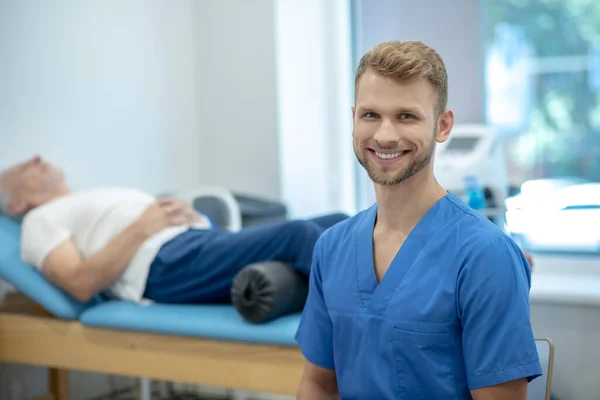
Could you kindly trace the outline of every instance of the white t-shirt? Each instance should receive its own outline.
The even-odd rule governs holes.
[[[22,236],[21,253],[23,261],[41,270],[45,258],[60,244],[69,238],[73,239],[81,254],[82,258],[86,259],[102,249],[116,236],[137,220],[156,199],[147,193],[133,189],[112,187],[107,188],[84,190],[59,198],[34,209],[25,216],[22,225]],[[178,226],[164,229],[146,240],[135,254],[124,272],[108,289],[108,293],[120,299],[138,302],[142,300],[150,265],[163,244],[190,228],[189,226]],[[194,224],[194,228],[208,228],[211,224],[206,220],[198,224]]]

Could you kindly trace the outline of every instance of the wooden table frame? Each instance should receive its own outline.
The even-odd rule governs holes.
[[[0,361],[49,367],[50,397],[54,400],[68,400],[69,392],[67,370],[76,370],[213,386],[235,389],[293,395],[296,393],[304,365],[304,358],[298,348],[294,347],[251,344],[233,342],[87,327],[76,321],[67,321],[54,318],[30,300],[16,296],[0,305]]]

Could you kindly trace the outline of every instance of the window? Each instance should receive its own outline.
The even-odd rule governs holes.
[[[581,192],[594,199],[600,198],[600,178],[600,2],[593,0],[482,0],[481,5],[484,16],[486,71],[486,116],[488,123],[498,128],[505,138],[510,175],[519,194],[508,200],[507,230],[535,250],[600,252],[600,209],[595,201],[566,195],[580,192],[567,190],[571,186],[586,186]],[[540,215],[540,205],[566,201],[563,208],[544,215]],[[541,227],[528,227],[528,222],[535,221]]]

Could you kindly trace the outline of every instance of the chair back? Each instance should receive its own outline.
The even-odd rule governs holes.
[[[169,194],[165,193],[157,197],[162,197],[173,196],[190,204],[198,211],[206,215],[214,225],[223,229],[235,232],[241,230],[241,214],[238,202],[229,190],[219,186],[202,186],[196,189]]]
[[[542,369],[543,375],[530,382],[528,388],[528,400],[551,400],[551,391],[552,375],[554,359],[554,344],[548,339],[536,339],[535,341],[539,359]]]

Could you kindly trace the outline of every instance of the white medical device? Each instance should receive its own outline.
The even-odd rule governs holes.
[[[434,166],[435,175],[437,180],[445,189],[463,199],[466,190],[465,177],[473,175],[477,177],[482,188],[488,189],[492,196],[493,208],[499,208],[504,209],[509,190],[508,173],[501,139],[496,131],[489,126],[476,124],[455,125],[446,142],[437,144]]]

